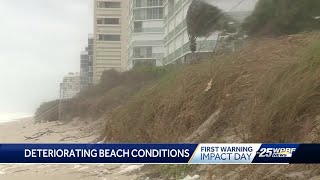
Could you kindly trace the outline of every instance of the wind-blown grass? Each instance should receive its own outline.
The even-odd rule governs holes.
[[[296,142],[304,140],[316,125],[315,116],[319,115],[318,108],[320,97],[318,99],[320,78],[319,39],[319,33],[311,33],[291,36],[287,36],[276,39],[264,39],[251,42],[248,47],[231,55],[215,57],[208,62],[194,65],[189,65],[181,69],[171,72],[162,78],[155,85],[144,90],[133,98],[126,104],[115,110],[108,122],[105,131],[106,141],[121,142],[183,142],[186,137],[192,133],[212,114],[219,108],[223,108],[218,122],[210,128],[212,133],[208,135],[206,141],[225,142],[221,136],[237,136],[233,141],[262,142]],[[206,93],[207,84],[212,78],[212,88]]]

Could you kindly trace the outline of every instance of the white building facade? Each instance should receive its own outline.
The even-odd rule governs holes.
[[[80,73],[76,72],[78,73],[70,73],[65,76],[64,75],[63,81],[64,82],[60,83],[60,99],[63,100],[67,100],[72,98],[77,95],[80,91]]]
[[[129,28],[128,26],[129,34],[128,62],[127,70],[133,68],[131,67],[141,64],[145,64],[155,66],[159,66],[164,65],[163,62],[164,53],[163,50],[164,31],[163,24],[163,18],[164,14],[163,10],[164,0],[129,0],[129,14],[128,18]]]
[[[93,80],[94,84],[99,83],[103,72],[106,70],[114,69],[118,71],[122,71],[126,70],[128,50],[128,21],[128,0],[94,0],[94,52],[93,57],[94,61],[93,66]]]
[[[175,62],[180,62],[178,61],[184,62],[187,55],[191,53],[189,39],[187,31],[187,27],[186,18],[188,10],[192,0],[167,0],[164,4],[164,59],[163,61],[165,65]],[[212,52],[215,47],[216,43],[217,36],[218,35],[214,34],[207,38],[197,38],[197,50],[201,49],[200,52]]]

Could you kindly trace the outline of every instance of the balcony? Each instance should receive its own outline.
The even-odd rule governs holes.
[[[174,9],[173,8],[169,10],[168,13],[168,19],[170,19],[172,17],[174,13]]]
[[[181,7],[183,2],[181,1],[183,0],[180,0],[176,3],[175,8],[177,10]]]
[[[163,53],[150,53],[145,54],[133,54],[130,58],[130,60],[135,59],[163,59],[164,55]]]
[[[167,37],[168,39],[168,41],[172,39],[174,37],[175,33],[175,31],[174,30],[170,32]]]
[[[163,44],[163,40],[150,40],[152,41],[148,40],[150,41],[133,41],[131,45],[131,48],[138,46],[161,46],[162,48]]]
[[[144,20],[159,19],[163,19],[163,14],[147,14],[143,15],[135,15],[133,19],[136,20]]]
[[[138,8],[153,7],[162,7],[164,4],[162,0],[156,0],[150,1],[142,0],[141,2],[140,0],[138,4],[137,1],[134,3],[133,8]]]
[[[161,33],[163,32],[163,28],[159,27],[156,27],[152,28],[134,28],[133,32],[136,33]]]
[[[172,38],[176,36],[178,34],[183,30],[186,28],[187,24],[185,18],[181,23],[172,30],[164,39],[165,44],[172,40]]]

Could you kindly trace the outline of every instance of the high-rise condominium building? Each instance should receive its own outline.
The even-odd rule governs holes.
[[[187,55],[191,53],[189,39],[187,31],[187,27],[186,18],[188,10],[192,0],[167,0],[164,5],[164,60],[164,64],[169,64],[180,60],[184,62]],[[217,35],[213,34],[213,35],[207,38],[208,39],[202,38],[197,39],[197,50],[201,49],[200,52],[212,52],[216,44]]]
[[[93,57],[94,53],[93,48],[93,36],[91,33],[88,38],[88,45],[85,49],[85,51],[82,51],[80,57],[80,87],[81,89],[85,89],[93,84]]]
[[[80,89],[80,75],[77,71],[77,73],[68,73],[65,77],[64,75],[63,81],[60,85],[60,99],[62,100],[66,100],[70,99],[79,93]]]
[[[80,55],[80,89],[82,90],[87,88],[88,87],[89,79],[88,81],[89,71],[89,65],[88,52],[86,51],[82,51]]]
[[[102,74],[104,70],[114,69],[118,71],[126,70],[127,61],[128,57],[128,21],[128,0],[94,0],[94,65],[94,70],[93,79],[94,83],[98,83],[100,80]]]
[[[88,39],[88,48],[87,46],[86,50],[88,53],[88,84],[89,86],[93,85],[94,65],[93,67],[94,61],[94,36],[93,34],[89,34]]]
[[[156,65],[158,66],[163,65],[163,40],[164,36],[163,25],[163,10],[164,0],[129,0],[130,4],[129,5],[129,42],[128,57],[129,55],[128,65],[128,69],[132,68],[133,66],[141,64]]]

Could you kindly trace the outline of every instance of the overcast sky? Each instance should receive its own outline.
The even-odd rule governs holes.
[[[209,3],[217,6],[225,11],[229,11],[230,10],[234,7],[236,7],[231,11],[248,11],[253,10],[255,5],[258,0],[203,0]]]
[[[54,99],[58,97],[59,88],[59,84],[65,74],[71,71],[79,71],[79,57],[80,51],[84,49],[87,42],[87,38],[88,34],[93,32],[93,27],[92,23],[93,19],[92,0],[0,0],[0,20],[1,24],[0,33],[0,68],[1,85],[0,92],[0,113],[15,112],[21,112],[32,113],[40,102]]]
[[[79,71],[79,53],[85,48],[88,34],[93,32],[93,0],[0,0],[0,20],[1,24],[0,33],[1,37],[0,42],[0,68],[1,85],[0,92],[0,113],[13,113],[22,112],[31,114],[41,102],[51,100],[58,98],[59,84],[63,76],[69,72],[75,71]],[[238,3],[241,0],[209,0],[211,3],[218,4],[219,7],[226,10]],[[248,0],[235,10],[248,10],[253,8],[255,0]]]

